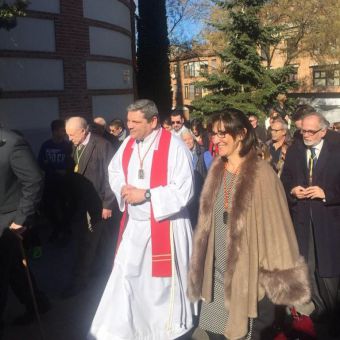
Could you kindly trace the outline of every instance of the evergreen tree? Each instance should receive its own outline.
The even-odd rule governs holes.
[[[267,49],[280,38],[280,27],[267,27],[262,24],[260,18],[260,11],[266,0],[228,0],[224,1],[215,1],[225,12],[228,19],[214,26],[228,36],[228,46],[219,54],[222,61],[221,70],[205,75],[206,81],[196,84],[210,90],[209,94],[200,99],[196,100],[192,103],[196,112],[193,114],[209,114],[215,111],[230,107],[237,108],[245,112],[255,112],[261,116],[266,108],[272,104],[278,93],[284,92],[298,84],[287,81],[289,75],[293,70],[289,67],[274,69],[269,69],[263,64],[259,53],[261,49]]]
[[[25,16],[25,10],[28,4],[29,3],[25,0],[17,0],[13,3],[9,4],[5,1],[4,0],[0,0],[0,29],[3,28],[7,30],[9,30],[15,27],[17,23],[16,17],[21,16]]]
[[[171,109],[170,73],[169,68],[169,60],[168,56],[169,48],[169,42],[167,34],[167,26],[165,0],[139,0],[138,4],[139,16],[137,23],[138,33],[137,66],[137,76],[138,94],[139,98],[145,98],[153,100],[157,105],[161,115],[168,115]]]

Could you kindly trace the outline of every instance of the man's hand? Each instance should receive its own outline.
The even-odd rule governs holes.
[[[112,216],[112,210],[108,209],[105,209],[105,207],[102,211],[102,219],[106,220],[107,219],[111,218]]]
[[[126,185],[122,187],[121,194],[125,202],[129,204],[137,204],[141,203],[145,201],[145,194],[146,190],[144,189],[139,189],[133,186],[129,185]]]
[[[9,228],[12,230],[18,230],[22,228],[25,228],[21,225],[19,225],[13,222],[12,222]]]
[[[22,239],[22,236],[20,235],[23,235],[27,228],[21,225],[15,224],[17,223],[12,222],[10,226],[9,225],[9,229],[17,235]]]
[[[306,189],[306,198],[314,199],[318,198],[321,199],[325,199],[325,195],[324,190],[317,186],[311,186]]]
[[[291,193],[291,195],[299,199],[303,199],[306,198],[306,189],[304,187],[300,186],[297,186],[293,188],[290,193]]]

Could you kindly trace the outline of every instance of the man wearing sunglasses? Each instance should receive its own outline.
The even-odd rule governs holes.
[[[310,112],[303,116],[301,126],[302,139],[295,142],[288,150],[281,178],[285,188],[294,224],[301,253],[307,261],[310,269],[312,285],[312,298],[316,308],[313,314],[316,318],[326,316],[330,323],[330,329],[333,333],[337,324],[335,320],[337,305],[337,293],[339,285],[340,269],[340,163],[340,137],[328,129],[329,124],[322,114],[315,112]]]
[[[177,111],[175,111],[171,113],[171,117],[172,133],[177,136],[180,137],[181,133],[188,130],[185,126],[184,123],[185,122],[183,114]]]

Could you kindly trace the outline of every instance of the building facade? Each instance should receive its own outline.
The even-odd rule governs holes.
[[[293,66],[294,70],[290,77],[294,80],[298,81],[299,87],[290,92],[290,96],[298,99],[299,103],[308,103],[324,114],[327,119],[331,122],[340,121],[340,65],[338,61],[329,60],[321,62],[312,57],[306,53],[299,54],[294,58],[290,58],[291,49],[290,44],[290,39],[284,39],[281,43],[276,52],[273,53],[273,57],[271,61],[271,68],[283,67],[289,59],[288,65]],[[323,52],[319,51],[320,55]]]
[[[134,18],[135,6],[133,0],[30,0],[26,17],[18,18],[16,27],[9,31],[0,29],[0,121],[4,126],[21,131],[32,144],[35,151],[42,141],[49,136],[49,127],[52,120],[73,115],[80,115],[90,119],[94,116],[102,116],[108,120],[125,117],[125,107],[134,100],[134,69],[135,47]]]
[[[299,82],[300,86],[289,93],[290,96],[298,99],[299,103],[307,103],[313,106],[319,111],[323,113],[330,122],[340,121],[340,64],[335,62],[330,62],[326,64],[321,64],[314,60],[309,55],[304,55],[291,60],[290,65],[294,66],[294,72],[290,75],[291,79]],[[202,71],[213,72],[221,66],[221,59],[209,50],[199,50],[199,51],[181,54],[177,58],[172,58],[170,63],[171,81],[173,96],[173,109],[182,110],[188,119],[192,100],[202,97],[207,94],[207,91],[196,86],[195,82],[203,80]],[[288,48],[285,46],[280,46],[274,54],[269,67],[276,68],[281,67],[286,64]],[[287,41],[283,41],[282,44],[287,44]]]
[[[186,119],[189,119],[189,113],[191,109],[191,102],[195,99],[201,98],[208,93],[204,88],[198,87],[195,83],[204,79],[202,75],[206,72],[210,73],[216,71],[220,65],[220,59],[215,54],[208,50],[201,50],[197,51],[191,51],[183,53],[171,58],[170,63],[171,88],[172,90],[172,110],[178,110],[184,113]]]

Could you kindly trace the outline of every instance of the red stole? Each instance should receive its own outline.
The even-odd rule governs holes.
[[[154,217],[152,206],[150,203],[151,211],[150,210],[151,221],[151,234],[152,256],[152,277],[170,277],[172,274],[171,253],[170,230],[170,222],[168,219],[157,222]],[[171,133],[163,129],[162,128],[157,151],[154,150],[152,162],[150,185],[150,189],[161,186],[166,186],[167,184],[168,161],[169,149],[171,138]],[[130,138],[123,152],[122,165],[126,182],[127,184],[128,172],[128,167],[133,149],[132,147],[135,142],[135,139]],[[125,209],[120,225],[117,248],[121,241],[122,237],[128,218],[126,204]]]

